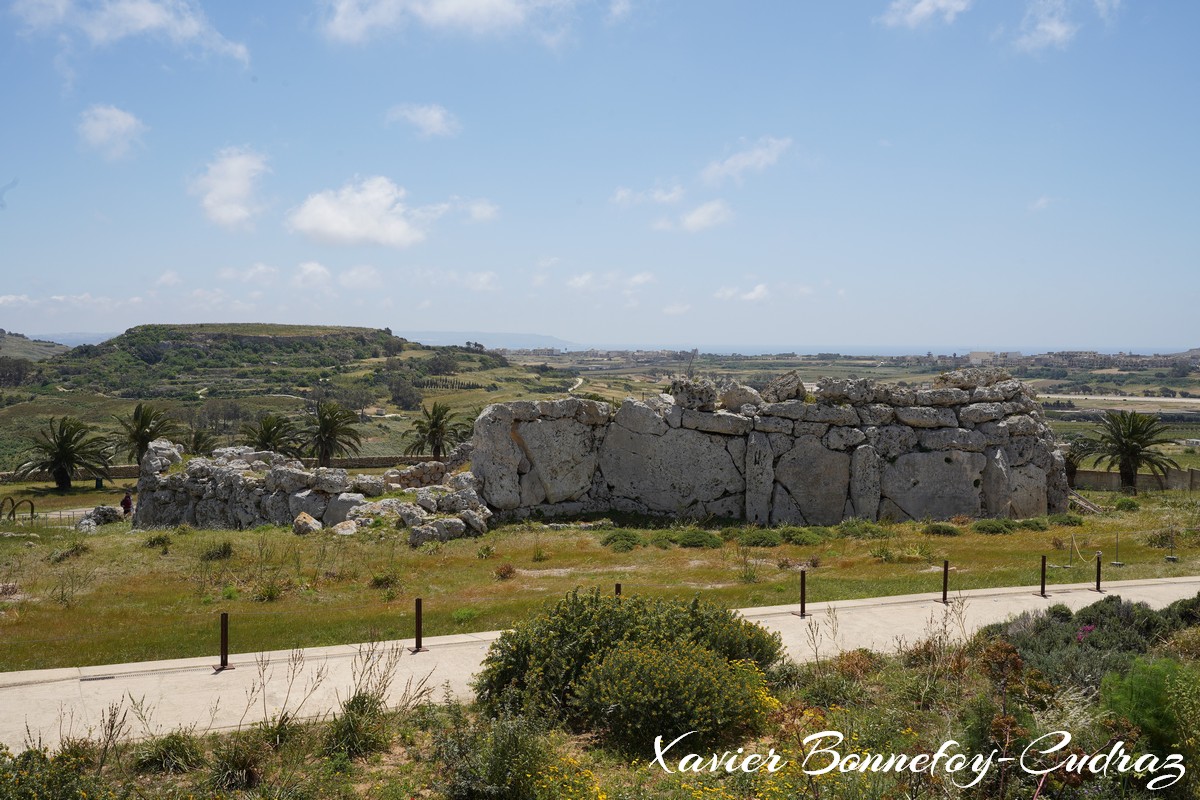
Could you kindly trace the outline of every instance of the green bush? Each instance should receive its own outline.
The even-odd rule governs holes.
[[[209,546],[202,551],[199,557],[201,561],[210,561],[225,560],[231,558],[233,554],[233,546],[231,540],[224,540],[223,542]]]
[[[843,521],[836,526],[836,530],[844,537],[858,539],[877,539],[890,538],[896,534],[881,525],[859,518],[851,518]]]
[[[689,529],[680,535],[678,541],[679,547],[692,548],[711,548],[715,549],[723,546],[724,542],[721,536],[713,532],[699,529]]]
[[[1117,511],[1128,512],[1138,511],[1141,508],[1137,501],[1128,497],[1118,499],[1114,506]]]
[[[601,542],[603,546],[610,547],[615,552],[628,552],[644,544],[642,537],[637,533],[631,530],[625,529],[617,529],[607,534],[602,538]]]
[[[955,525],[945,522],[928,522],[922,528],[922,533],[927,535],[948,536],[956,536],[961,533],[960,529]]]
[[[783,540],[779,532],[768,529],[752,529],[742,532],[738,538],[739,543],[743,546],[750,547],[776,547],[781,545]]]
[[[563,721],[580,727],[582,721],[572,703],[584,671],[614,650],[635,646],[670,646],[690,641],[710,649],[729,661],[748,659],[767,672],[783,657],[780,636],[747,621],[728,610],[695,599],[690,602],[672,599],[648,599],[636,595],[616,597],[595,591],[582,595],[577,589],[532,618],[519,622],[493,642],[474,685],[483,708],[494,714],[507,707],[529,714],[543,715],[550,722]]]
[[[672,536],[666,532],[662,531],[656,531],[651,538],[650,544],[655,547],[661,549],[669,549],[676,545],[676,541]]]
[[[123,787],[119,789],[95,773],[94,766],[65,753],[51,756],[43,749],[28,749],[15,756],[0,743],[0,797],[4,800],[37,800],[41,798],[87,798],[91,800],[115,800],[129,796],[128,790]]]
[[[1053,514],[1048,516],[1047,520],[1050,524],[1055,526],[1078,527],[1083,525],[1083,518],[1077,515],[1066,513],[1061,514]]]
[[[1142,732],[1141,741],[1153,752],[1163,756],[1173,751],[1180,745],[1179,722],[1173,708],[1173,685],[1200,683],[1200,672],[1186,667],[1174,659],[1137,657],[1124,676],[1116,672],[1106,675],[1101,684],[1101,699],[1106,709],[1138,726]]]
[[[147,548],[167,548],[172,544],[172,540],[169,534],[165,533],[159,533],[149,537],[144,541],[143,546]]]
[[[263,762],[265,747],[263,739],[246,730],[219,738],[213,748],[210,782],[214,788],[225,790],[253,789],[259,785],[263,776]]]
[[[783,541],[789,544],[804,546],[815,546],[820,544],[830,537],[831,533],[830,529],[822,527],[812,527],[808,528],[800,527],[786,526],[777,529]]]
[[[1017,527],[1022,529],[1043,532],[1049,530],[1049,525],[1046,520],[1038,517],[1024,519],[1017,521]]]
[[[189,730],[176,730],[162,736],[154,737],[138,745],[133,752],[133,765],[138,772],[183,773],[199,768],[206,763],[199,739]]]
[[[436,788],[451,800],[531,800],[537,796],[537,779],[544,766],[550,762],[552,750],[543,732],[533,721],[525,717],[503,714],[495,719],[470,721],[460,704],[452,701],[446,709],[447,721],[435,729],[433,740],[435,759],[442,765],[441,778]]]
[[[719,748],[761,729],[773,704],[762,673],[748,662],[731,662],[700,644],[686,641],[666,648],[653,645],[634,645],[610,651],[602,660],[593,663],[581,680],[575,705],[593,730],[598,730],[608,743],[623,751],[644,755],[652,753],[654,738],[661,735],[667,743],[692,730],[696,733],[687,740],[687,752],[696,752],[695,748]]]
[[[350,759],[386,750],[391,740],[383,699],[369,692],[359,691],[343,703],[341,713],[335,715],[325,736],[324,751],[327,756],[344,755]]]
[[[1009,519],[983,519],[975,521],[972,525],[972,529],[978,533],[989,534],[1003,534],[1010,533],[1017,528],[1016,521]]]

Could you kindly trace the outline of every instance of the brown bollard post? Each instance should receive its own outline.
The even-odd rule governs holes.
[[[621,583],[615,583],[615,596],[620,597],[622,593],[622,588]]]
[[[1098,593],[1102,593],[1101,584],[1101,562],[1102,552],[1097,550],[1096,557],[1096,584],[1095,589]]]
[[[944,559],[943,568],[942,602],[942,603],[948,606],[948,579],[949,561]]]
[[[1046,589],[1047,556],[1043,555],[1041,557],[1040,597],[1047,598]]]
[[[427,652],[427,648],[424,648],[422,644],[422,598],[416,598],[415,603],[415,646],[407,648],[409,652],[414,654],[423,652]]]
[[[228,662],[228,653],[229,649],[228,640],[228,620],[229,616],[227,612],[221,612],[220,617],[220,664],[214,667],[214,672],[218,673],[235,669]]]
[[[806,567],[801,569],[800,590],[800,608],[799,612],[790,612],[794,615],[804,618],[806,617],[806,577],[807,571]]]

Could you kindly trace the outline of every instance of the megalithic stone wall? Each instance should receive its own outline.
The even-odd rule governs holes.
[[[991,370],[964,370],[943,375],[930,390],[884,385],[864,380],[822,379],[810,395],[793,375],[762,393],[735,385],[718,396],[711,384],[680,382],[671,391],[645,402],[627,398],[614,415],[608,404],[578,399],[498,404],[487,407],[475,422],[473,465],[485,501],[495,511],[510,518],[539,513],[550,516],[609,510],[697,517],[713,515],[762,524],[831,525],[847,518],[946,519],[957,515],[1023,518],[1067,510],[1065,465],[1033,394],[1023,383]]]

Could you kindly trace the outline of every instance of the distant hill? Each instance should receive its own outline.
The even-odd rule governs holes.
[[[578,343],[547,335],[524,333],[485,332],[471,331],[398,331],[397,335],[429,345],[442,346],[456,345],[461,346],[468,342],[477,342],[489,349],[504,348],[515,349],[553,348],[564,349],[576,349],[580,347]]]
[[[60,343],[69,347],[73,347],[83,344],[97,344],[119,335],[119,331],[99,332],[73,332],[53,332],[36,334],[36,338]]]
[[[145,325],[132,328],[99,344],[81,345],[38,365],[42,385],[86,390],[129,397],[193,397],[203,393],[231,395],[267,391],[273,387],[312,387],[353,362],[401,354],[408,342],[387,330],[347,327],[245,323],[241,324]]]
[[[22,358],[34,361],[40,361],[65,352],[69,349],[67,346],[56,342],[30,338],[22,334],[0,329],[0,357]]]

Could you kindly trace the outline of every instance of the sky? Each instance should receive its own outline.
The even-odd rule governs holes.
[[[1200,4],[1186,0],[876,0],[742,3],[699,0],[264,0],[248,3],[185,0],[0,0],[0,327],[18,332],[119,331],[143,323],[251,321],[443,330],[532,332],[586,344],[854,352],[1087,349],[1166,353],[1200,346]]]

